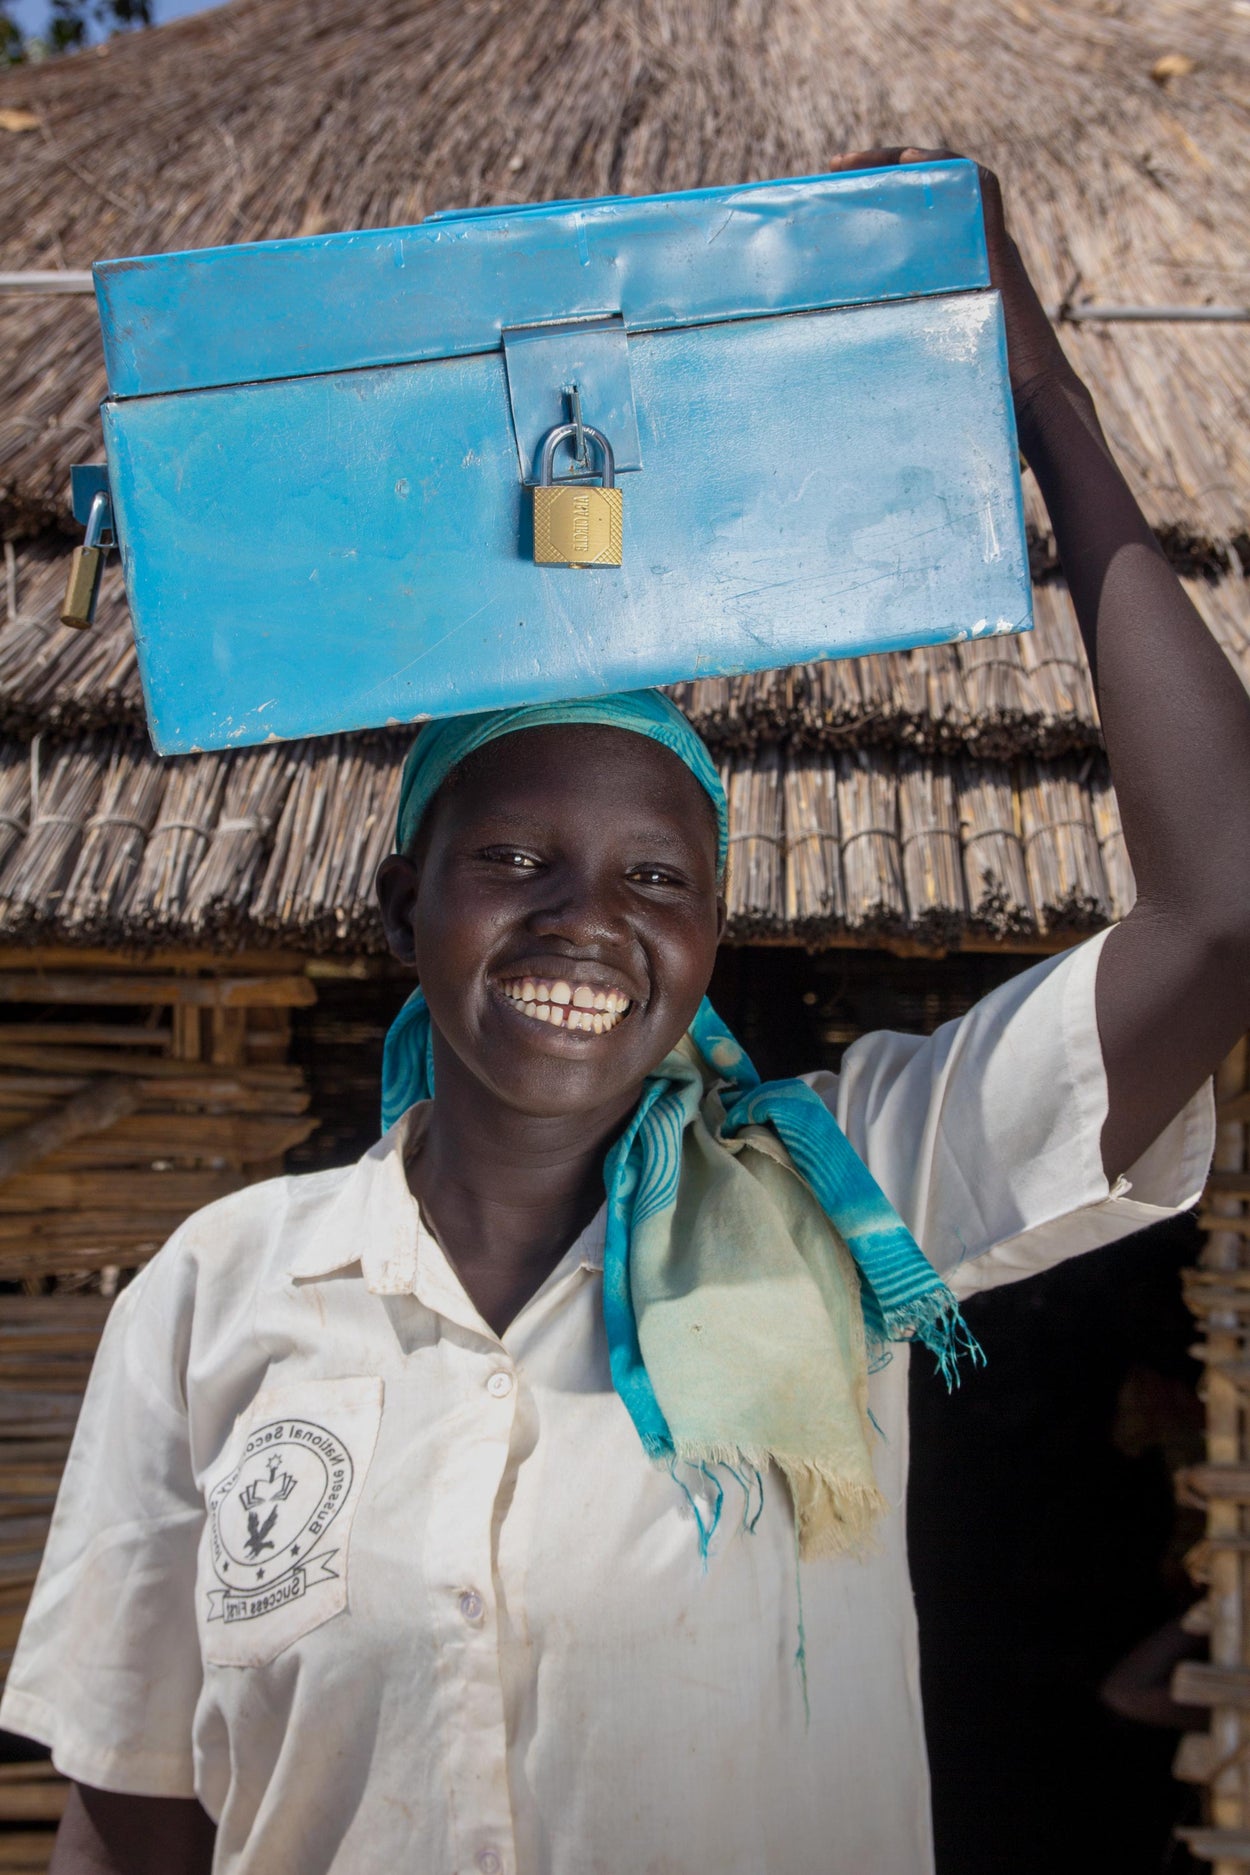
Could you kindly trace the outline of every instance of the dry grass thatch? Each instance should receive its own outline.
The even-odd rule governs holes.
[[[717,751],[731,807],[730,937],[735,940],[1037,943],[1096,928],[1132,905],[1133,883],[1101,744],[1089,675],[1066,591],[1054,582],[1036,588],[1037,630],[1020,638],[679,685],[673,693]],[[48,609],[44,550],[28,547],[15,556],[15,618],[0,634],[0,751],[0,942],[247,946],[294,945],[314,952],[380,950],[371,879],[389,843],[406,732],[373,733],[158,762],[145,743],[134,668],[98,702],[100,674],[122,672],[123,613],[93,636],[65,632]],[[1233,577],[1187,582],[1193,599],[1250,685],[1250,584]]]
[[[1250,288],[1250,193],[1244,156],[1250,124],[1250,38],[1237,0],[697,0],[360,0],[236,0],[220,9],[93,52],[0,77],[0,104],[34,114],[37,129],[2,133],[7,184],[0,202],[0,250],[5,268],[85,268],[95,257],[414,221],[446,205],[676,188],[820,170],[834,151],[877,143],[949,144],[993,163],[1006,179],[1014,222],[1045,299],[1108,303],[1245,302]],[[1109,431],[1154,523],[1180,542],[1223,543],[1246,534],[1250,500],[1246,325],[1064,326],[1065,344],[1096,389]],[[6,401],[0,432],[4,527],[17,534],[64,520],[66,466],[99,450],[96,405],[103,388],[91,302],[10,297],[0,303]],[[1045,520],[1030,488],[1030,519],[1044,534]]]
[[[379,952],[384,946],[372,894],[375,869],[389,847],[406,736],[328,737],[317,742],[160,762],[133,733],[45,740],[39,751],[39,807],[0,865],[0,943],[85,943],[155,947],[210,942],[222,949],[276,945],[313,951]],[[722,772],[730,804],[729,937],[821,943],[891,937],[940,947],[967,938],[1025,942],[1093,929],[1127,910],[1133,896],[1114,799],[1100,754],[992,764],[876,749],[792,750],[773,743],[725,757]],[[13,762],[0,776],[18,805],[12,820],[20,830],[28,782]]]

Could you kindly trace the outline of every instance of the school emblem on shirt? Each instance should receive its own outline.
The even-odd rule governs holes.
[[[307,1419],[286,1417],[257,1427],[248,1436],[239,1465],[213,1489],[208,1503],[212,1567],[222,1588],[209,1591],[209,1620],[231,1623],[253,1620],[301,1599],[313,1585],[338,1577],[337,1550],[321,1542],[351,1493],[355,1467],[345,1442],[326,1426]]]
[[[289,1646],[349,1609],[349,1556],[353,1526],[360,1507],[382,1420],[384,1385],[380,1376],[317,1376],[262,1388],[245,1408],[203,1485],[206,1517],[197,1570],[200,1646],[205,1664],[238,1668],[263,1667]]]

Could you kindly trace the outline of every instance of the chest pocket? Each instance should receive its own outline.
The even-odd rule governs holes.
[[[383,1382],[377,1377],[348,1377],[272,1388],[261,1391],[238,1422],[221,1463],[205,1482],[207,1524],[196,1590],[204,1661],[219,1666],[257,1667],[349,1607],[349,1539],[376,1442],[382,1409]]]

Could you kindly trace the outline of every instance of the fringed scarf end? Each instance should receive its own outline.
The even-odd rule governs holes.
[[[697,1524],[701,1557],[706,1563],[709,1547],[721,1521],[724,1491],[712,1468],[723,1468],[742,1488],[746,1505],[741,1525],[749,1534],[757,1528],[763,1505],[763,1474],[771,1462],[784,1475],[791,1497],[800,1558],[803,1562],[846,1555],[862,1556],[870,1549],[877,1524],[889,1507],[875,1483],[849,1478],[836,1464],[772,1453],[745,1452],[738,1446],[680,1441],[667,1461],[668,1469],[685,1494]],[[711,1505],[702,1505],[681,1478],[678,1468],[687,1464],[715,1486]]]
[[[949,1390],[953,1391],[961,1382],[960,1363],[966,1361],[973,1367],[985,1365],[984,1351],[964,1319],[954,1295],[943,1283],[924,1296],[884,1315],[884,1330],[887,1341],[917,1340],[929,1349]]]

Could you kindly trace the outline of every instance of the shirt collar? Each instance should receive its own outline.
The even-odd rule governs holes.
[[[292,1257],[287,1271],[294,1279],[313,1280],[359,1266],[367,1290],[378,1295],[413,1294],[446,1314],[451,1297],[447,1290],[447,1277],[460,1289],[442,1252],[424,1224],[407,1180],[406,1157],[425,1129],[429,1102],[411,1107],[352,1168],[321,1219]],[[562,1263],[598,1272],[603,1270],[606,1224],[605,1203],[575,1241]]]
[[[606,1235],[607,1208],[605,1203],[601,1204],[594,1217],[569,1249],[576,1253],[579,1266],[584,1269],[599,1272],[603,1272]]]
[[[359,1265],[367,1288],[377,1295],[411,1293],[416,1287],[419,1259],[420,1222],[418,1208],[408,1185],[404,1158],[410,1141],[424,1124],[424,1106],[407,1111],[352,1168],[325,1212],[296,1251],[288,1268],[293,1279],[317,1279]]]

